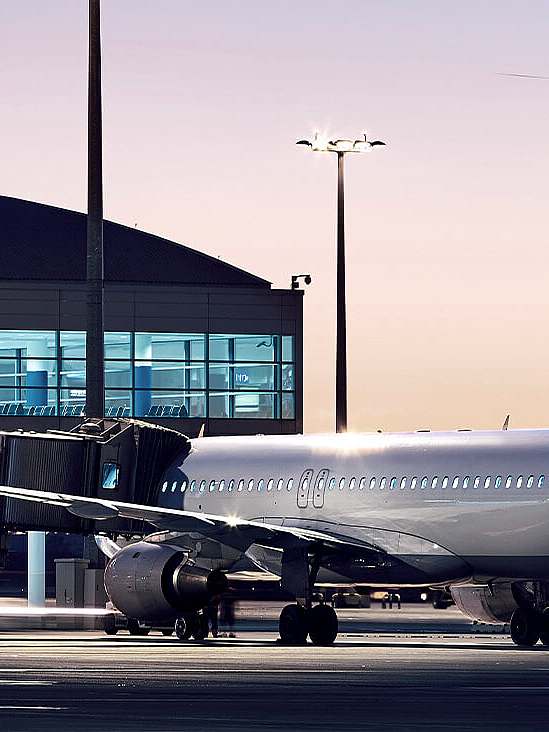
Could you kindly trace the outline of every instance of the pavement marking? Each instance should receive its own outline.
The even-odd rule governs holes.
[[[35,680],[37,681],[27,680],[12,680],[0,679],[0,686],[5,685],[34,685],[32,686],[41,685],[52,685],[56,683],[52,681],[43,681]]]
[[[21,710],[44,711],[53,711],[68,710],[70,707],[48,706],[29,706],[7,705],[0,705],[0,709],[13,710]]]

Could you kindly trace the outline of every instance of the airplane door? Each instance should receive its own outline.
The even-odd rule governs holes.
[[[297,496],[297,506],[300,508],[307,508],[309,494],[311,487],[313,472],[315,472],[311,469],[306,469],[303,473],[300,479]]]
[[[318,474],[315,482],[313,496],[313,506],[316,508],[322,508],[324,503],[324,494],[327,481],[329,473],[329,469],[321,469]]]

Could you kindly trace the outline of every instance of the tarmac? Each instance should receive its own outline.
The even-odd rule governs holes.
[[[0,729],[4,732],[20,730],[124,730],[156,732],[179,730],[376,730],[514,730],[526,728],[549,729],[549,650],[540,645],[530,649],[517,648],[498,626],[478,628],[454,608],[435,610],[420,604],[392,610],[347,608],[338,611],[341,631],[333,647],[283,646],[276,642],[277,603],[245,603],[240,608],[235,637],[184,642],[152,632],[146,637],[130,636],[125,630],[112,637],[98,631],[0,630]]]

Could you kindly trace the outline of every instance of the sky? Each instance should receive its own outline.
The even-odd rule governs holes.
[[[549,81],[506,74],[549,76],[549,4],[535,0],[512,1],[350,0],[339,7],[332,2],[220,0],[192,3],[181,0],[104,0],[102,12],[105,217],[191,246],[270,280],[275,288],[288,288],[292,273],[312,273],[304,302],[304,411],[306,431],[331,431],[334,417],[336,158],[294,144],[318,130],[331,137],[383,139],[388,145],[346,159],[346,203],[349,407],[350,430],[499,428],[510,412],[510,427],[549,426],[549,258],[547,212]],[[2,99],[0,193],[83,211],[86,204],[87,0],[26,1],[0,4],[0,95]]]

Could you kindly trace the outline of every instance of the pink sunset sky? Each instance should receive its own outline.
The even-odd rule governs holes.
[[[185,243],[288,288],[292,273],[311,272],[314,281],[305,293],[305,430],[333,430],[334,416],[335,248],[336,159],[294,144],[317,130],[339,137],[358,137],[365,131],[388,144],[366,154],[346,157],[349,372],[349,425],[352,430],[476,427],[497,429],[511,412],[511,427],[549,426],[549,257],[547,211],[549,160],[549,81],[502,74],[549,75],[549,7],[546,2],[408,0],[328,2],[252,1],[110,0],[103,2],[104,167],[106,218]],[[0,7],[1,193],[78,210],[86,208],[87,0],[27,0]]]

